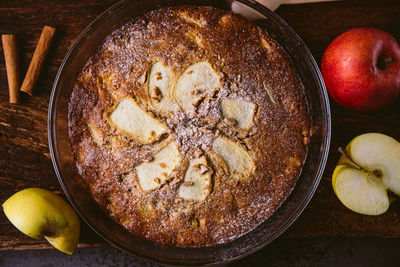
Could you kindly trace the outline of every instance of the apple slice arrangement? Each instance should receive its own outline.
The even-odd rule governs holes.
[[[355,28],[344,33],[335,38],[327,48],[322,58],[321,69],[328,92],[335,101],[348,109],[366,111],[376,110],[389,105],[400,95],[400,47],[394,38],[389,33],[373,28]],[[387,190],[400,196],[400,143],[387,135],[376,133],[367,133],[354,138],[348,145],[345,150],[339,149],[342,155],[333,173],[332,180],[332,185],[335,193],[339,199],[346,207],[355,212],[367,215],[380,215],[388,210],[390,202]]]

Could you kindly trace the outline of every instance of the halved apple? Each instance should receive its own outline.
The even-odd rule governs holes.
[[[63,252],[69,254],[73,253],[78,243],[80,231],[80,222],[74,210],[59,196],[47,190],[39,188],[29,188],[19,191],[13,195],[3,203],[3,209],[5,214],[12,224],[22,232],[31,237],[37,239],[46,238],[51,245]]]
[[[332,183],[335,193],[341,202],[348,208],[358,213],[369,215],[378,215],[384,213],[389,207],[389,199],[387,189],[400,196],[400,143],[394,139],[386,135],[377,133],[367,133],[354,138],[348,145],[345,152],[334,171],[332,178]]]

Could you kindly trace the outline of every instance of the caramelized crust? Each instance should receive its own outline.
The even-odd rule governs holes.
[[[68,126],[71,145],[79,173],[96,201],[115,220],[135,235],[151,240],[164,246],[178,246],[195,247],[216,245],[235,239],[258,226],[275,212],[292,191],[300,174],[307,152],[307,144],[310,137],[310,121],[303,87],[287,53],[264,31],[234,13],[208,7],[178,7],[156,10],[128,23],[111,34],[104,43],[90,58],[76,81],[69,103]]]

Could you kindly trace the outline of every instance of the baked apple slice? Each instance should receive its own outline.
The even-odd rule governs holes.
[[[253,120],[255,112],[256,106],[254,103],[241,99],[224,99],[221,104],[223,116],[227,118],[234,119],[237,124],[236,126],[240,128],[247,129],[253,124]]]
[[[163,124],[157,120],[152,116],[141,108],[132,98],[126,97],[119,102],[114,110],[111,114],[109,118],[116,128],[122,131],[143,143],[151,143],[159,139],[162,134],[167,133],[167,130]]]
[[[212,144],[212,150],[225,161],[228,167],[230,174],[231,178],[235,179],[239,179],[247,177],[254,171],[255,165],[253,159],[245,149],[235,142],[227,138],[223,137],[217,137]]]
[[[179,189],[178,196],[182,198],[187,200],[202,201],[208,196],[211,190],[211,176],[212,172],[207,163],[207,160],[205,156],[201,156],[201,157],[190,160],[189,166],[186,172],[184,177],[184,181],[181,185]]]
[[[182,108],[185,113],[193,112],[195,107],[200,99],[208,92],[212,91],[220,87],[220,77],[214,70],[208,62],[198,62],[188,67],[179,77],[174,87],[172,92],[172,96],[178,105]]]
[[[173,101],[170,96],[171,89],[174,81],[174,75],[171,69],[167,66],[160,62],[156,62],[151,68],[149,76],[148,91],[149,96],[151,104],[153,108],[165,112],[172,112],[176,110],[177,106]]]
[[[153,155],[153,160],[146,162],[144,162],[135,167],[136,172],[141,188],[145,191],[152,190],[159,187],[166,182],[169,178],[174,169],[178,166],[181,161],[181,156],[179,152],[178,148],[173,140],[172,140],[157,153]]]

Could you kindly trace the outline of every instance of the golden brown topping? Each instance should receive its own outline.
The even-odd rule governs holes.
[[[162,76],[161,72],[157,72],[155,73],[156,79],[157,80],[162,80]]]
[[[204,95],[203,97],[200,97],[194,100],[196,101],[192,102],[192,105],[194,108],[195,111],[196,109],[199,105],[204,99]]]
[[[230,14],[225,14],[227,15],[222,16],[219,21],[219,24],[223,25],[227,25],[228,23],[232,21],[232,15]]]
[[[200,225],[200,220],[198,218],[194,218],[192,221],[192,225],[196,227],[199,227]]]
[[[162,168],[166,168],[166,164],[162,162],[158,164],[160,165],[159,166]]]
[[[239,180],[235,179],[229,179],[228,182],[230,184],[233,186],[235,186],[239,184]]]
[[[152,162],[154,159],[154,158],[151,154],[150,156],[144,159],[144,161],[148,162]]]
[[[154,181],[155,183],[160,184],[161,182],[160,178],[156,177],[155,176]]]
[[[160,91],[159,87],[155,86],[157,87],[154,87],[152,92],[152,96],[151,96],[153,100],[157,103],[159,103],[161,100],[162,96],[161,89]]]
[[[268,86],[264,80],[263,84],[264,88],[265,89],[267,93],[269,98],[273,104],[276,104],[275,98],[273,94]]]
[[[261,42],[262,46],[268,50],[272,49],[271,48],[271,46],[269,42],[267,41],[262,37],[261,38]]]
[[[193,186],[194,184],[195,183],[191,181],[187,181],[182,184],[184,186]]]
[[[199,170],[200,174],[204,174],[210,170],[206,167],[207,166],[201,165],[200,166]]]
[[[229,126],[235,126],[237,125],[237,121],[233,118],[224,118],[224,122]]]
[[[308,145],[310,142],[310,138],[307,136],[306,135],[303,139],[303,141],[304,145]]]
[[[191,95],[198,95],[202,93],[201,90],[196,89],[192,91],[191,90]]]
[[[248,133],[249,138],[250,137],[253,136],[257,134],[257,129],[258,128],[254,127],[250,129]]]
[[[192,166],[192,170],[195,172],[199,172],[200,170],[200,168],[201,164],[199,163],[200,164],[196,164]]]
[[[294,157],[289,157],[288,164],[289,165],[300,166],[301,164],[301,163],[300,159],[296,156]]]
[[[199,150],[196,150],[194,153],[194,157],[197,158],[201,157],[203,155],[203,151]]]
[[[147,71],[146,71],[139,77],[138,82],[142,84],[145,84],[147,80]]]
[[[240,173],[238,174],[237,175],[238,180],[239,179],[243,179],[244,177],[244,175]]]

